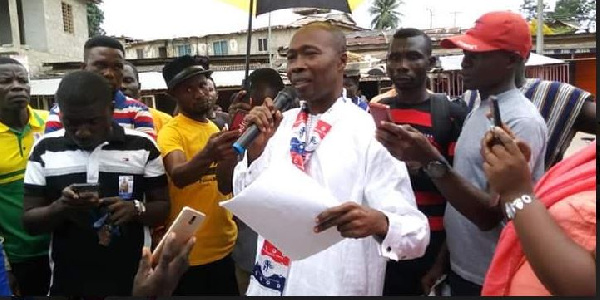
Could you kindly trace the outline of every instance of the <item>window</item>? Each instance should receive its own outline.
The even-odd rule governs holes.
[[[143,59],[144,57],[144,53],[143,49],[136,49],[137,57],[137,59]]]
[[[159,47],[158,50],[159,54],[159,58],[167,58],[167,51],[166,47]]]
[[[188,44],[184,44],[186,45],[179,45],[177,46],[177,50],[178,56],[190,55],[191,53],[191,46]]]
[[[264,39],[258,39],[258,48],[260,52],[267,51],[268,51],[268,42],[266,38]]]
[[[227,41],[219,41],[213,43],[213,49],[214,55],[228,55],[228,45]]]
[[[63,25],[63,29],[65,33],[74,34],[74,21],[73,14],[72,5],[62,2],[62,7]]]

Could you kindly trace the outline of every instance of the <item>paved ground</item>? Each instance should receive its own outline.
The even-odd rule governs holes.
[[[565,154],[565,157],[570,156],[570,155],[575,153],[579,150],[588,145],[589,143],[588,141],[581,139],[588,137],[595,138],[595,136],[593,135],[588,134],[584,133],[577,133],[570,146],[567,150]]]

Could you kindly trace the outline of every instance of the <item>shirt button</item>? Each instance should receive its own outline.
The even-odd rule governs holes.
[[[387,252],[391,252],[392,250],[392,248],[391,247],[387,247],[386,250]]]

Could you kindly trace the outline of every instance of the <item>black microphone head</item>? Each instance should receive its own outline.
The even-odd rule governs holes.
[[[283,108],[288,106],[291,102],[295,100],[298,96],[296,89],[293,87],[285,87],[284,89],[279,92],[274,101],[274,104],[277,109],[280,110]]]

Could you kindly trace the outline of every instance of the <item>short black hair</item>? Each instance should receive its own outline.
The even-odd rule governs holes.
[[[91,38],[87,40],[84,46],[84,50],[85,60],[87,60],[87,55],[88,51],[94,48],[99,47],[105,47],[121,51],[124,56],[125,52],[123,46],[117,39],[107,36],[102,35]]]
[[[139,82],[139,73],[137,67],[132,63],[128,61],[124,60],[123,63],[123,64],[128,66],[132,68],[134,75]]]
[[[326,31],[331,34],[334,45],[340,53],[347,53],[347,40],[345,35],[343,31],[329,22],[323,21],[316,21],[303,26],[300,31],[311,29],[318,29]]]
[[[9,64],[16,64],[22,66],[24,66],[20,62],[14,59],[6,57],[0,57],[0,65]]]
[[[277,91],[281,91],[285,86],[281,77],[277,71],[271,68],[260,68],[255,70],[249,75],[248,79],[251,87],[262,86],[260,85],[265,85],[272,88]]]
[[[421,30],[413,28],[405,28],[397,30],[393,37],[394,40],[400,39],[404,39],[421,36],[421,37],[425,38],[427,50],[426,48],[426,52],[430,57],[432,54],[432,41],[430,37],[424,32]]]
[[[55,96],[61,108],[63,109],[72,105],[78,106],[82,106],[100,104],[105,103],[108,107],[112,104],[114,93],[107,80],[103,77],[95,73],[87,71],[75,71],[65,76],[61,81]]]

